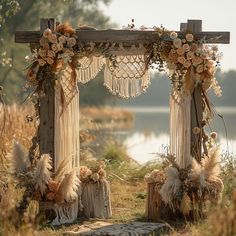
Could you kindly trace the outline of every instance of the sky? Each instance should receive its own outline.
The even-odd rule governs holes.
[[[224,44],[219,45],[220,52],[223,52],[223,58],[221,62],[221,70],[226,71],[232,69],[236,70],[236,52],[236,0],[161,0],[113,0],[109,6],[102,6],[105,14],[109,16],[113,22],[117,23],[119,27],[125,26],[129,23],[131,23],[131,19],[135,19],[135,26],[139,28],[142,24],[148,27],[163,25],[166,29],[179,31],[180,22],[187,22],[187,19],[201,19],[203,22],[203,31],[230,31],[230,44],[222,45]]]

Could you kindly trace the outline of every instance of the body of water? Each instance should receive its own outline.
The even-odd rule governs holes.
[[[134,116],[134,121],[133,128],[127,132],[123,132],[119,134],[127,147],[129,155],[134,159],[140,163],[144,163],[157,157],[157,153],[162,153],[169,145],[169,107],[124,107],[128,110],[133,112]],[[215,115],[208,130],[209,132],[214,131],[218,133],[218,137],[217,142],[221,144],[222,152],[236,153],[236,107],[220,107],[215,109],[219,114],[223,116],[223,120],[219,115]]]

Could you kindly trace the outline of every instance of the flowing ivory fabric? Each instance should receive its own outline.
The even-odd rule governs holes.
[[[71,71],[71,68],[67,67],[58,75],[59,80],[56,84],[55,91],[55,114],[54,121],[55,119],[54,136],[54,148],[55,152],[54,159],[54,167],[56,171],[60,163],[63,159],[67,159],[71,160],[67,166],[67,173],[76,168],[79,172],[79,154],[80,150],[79,129],[79,95],[78,91],[70,90],[70,85],[71,81],[69,80]],[[56,214],[56,217],[51,224],[54,225],[59,225],[67,223],[71,223],[77,219],[78,211],[78,206],[79,196],[76,200],[70,203],[60,204],[54,204],[53,208]],[[62,103],[62,96],[64,96],[64,99]],[[66,97],[64,93],[67,93]]]
[[[190,150],[191,144],[191,109],[190,111],[191,103],[191,94],[180,95],[176,88],[173,87],[172,92],[170,96],[170,154],[174,155],[178,164],[181,168],[186,168],[191,162],[191,148]]]

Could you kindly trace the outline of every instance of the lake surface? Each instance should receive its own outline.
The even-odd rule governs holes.
[[[128,150],[128,154],[134,159],[140,163],[144,163],[150,160],[157,158],[157,153],[164,152],[169,145],[169,107],[125,107],[125,109],[132,111],[134,115],[134,122],[133,126],[131,130],[126,132],[117,132],[117,136],[123,140]],[[218,133],[218,137],[217,141],[221,144],[222,152],[236,153],[236,107],[220,107],[215,109],[219,114],[223,116],[223,119],[216,115],[215,115],[213,121],[212,119],[210,130],[214,131]],[[225,122],[226,128],[225,130],[224,122]]]

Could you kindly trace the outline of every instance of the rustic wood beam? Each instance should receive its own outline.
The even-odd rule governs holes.
[[[84,43],[93,42],[102,43],[102,42],[106,43],[110,42],[123,43],[145,43],[150,44],[155,42],[158,38],[157,32],[153,31],[129,30],[83,30],[77,29],[76,33],[79,42],[86,42]],[[230,32],[216,32],[207,31],[203,32],[198,32],[194,33],[195,40],[200,40],[204,38],[206,40],[210,43],[219,44],[229,44],[230,40]],[[15,43],[38,43],[42,34],[40,31],[16,31],[15,36]],[[180,38],[183,38],[186,33],[179,31],[178,34]],[[168,37],[164,40],[171,40]]]
[[[48,80],[46,79],[42,86],[44,87],[44,92],[45,92],[44,96],[40,97],[39,104],[40,105],[39,112],[40,121],[39,128],[39,149],[40,155],[45,154],[50,154],[51,157],[54,164],[54,152],[55,154],[54,145],[54,129],[55,125],[54,122],[55,104],[54,97],[55,91],[54,87],[55,83],[53,79],[49,78]],[[41,19],[40,24],[41,32],[43,32],[46,28],[50,28],[52,30],[56,29],[55,28],[55,20],[53,19]],[[48,76],[52,76],[49,73]],[[53,167],[54,169],[54,165],[53,163]]]

